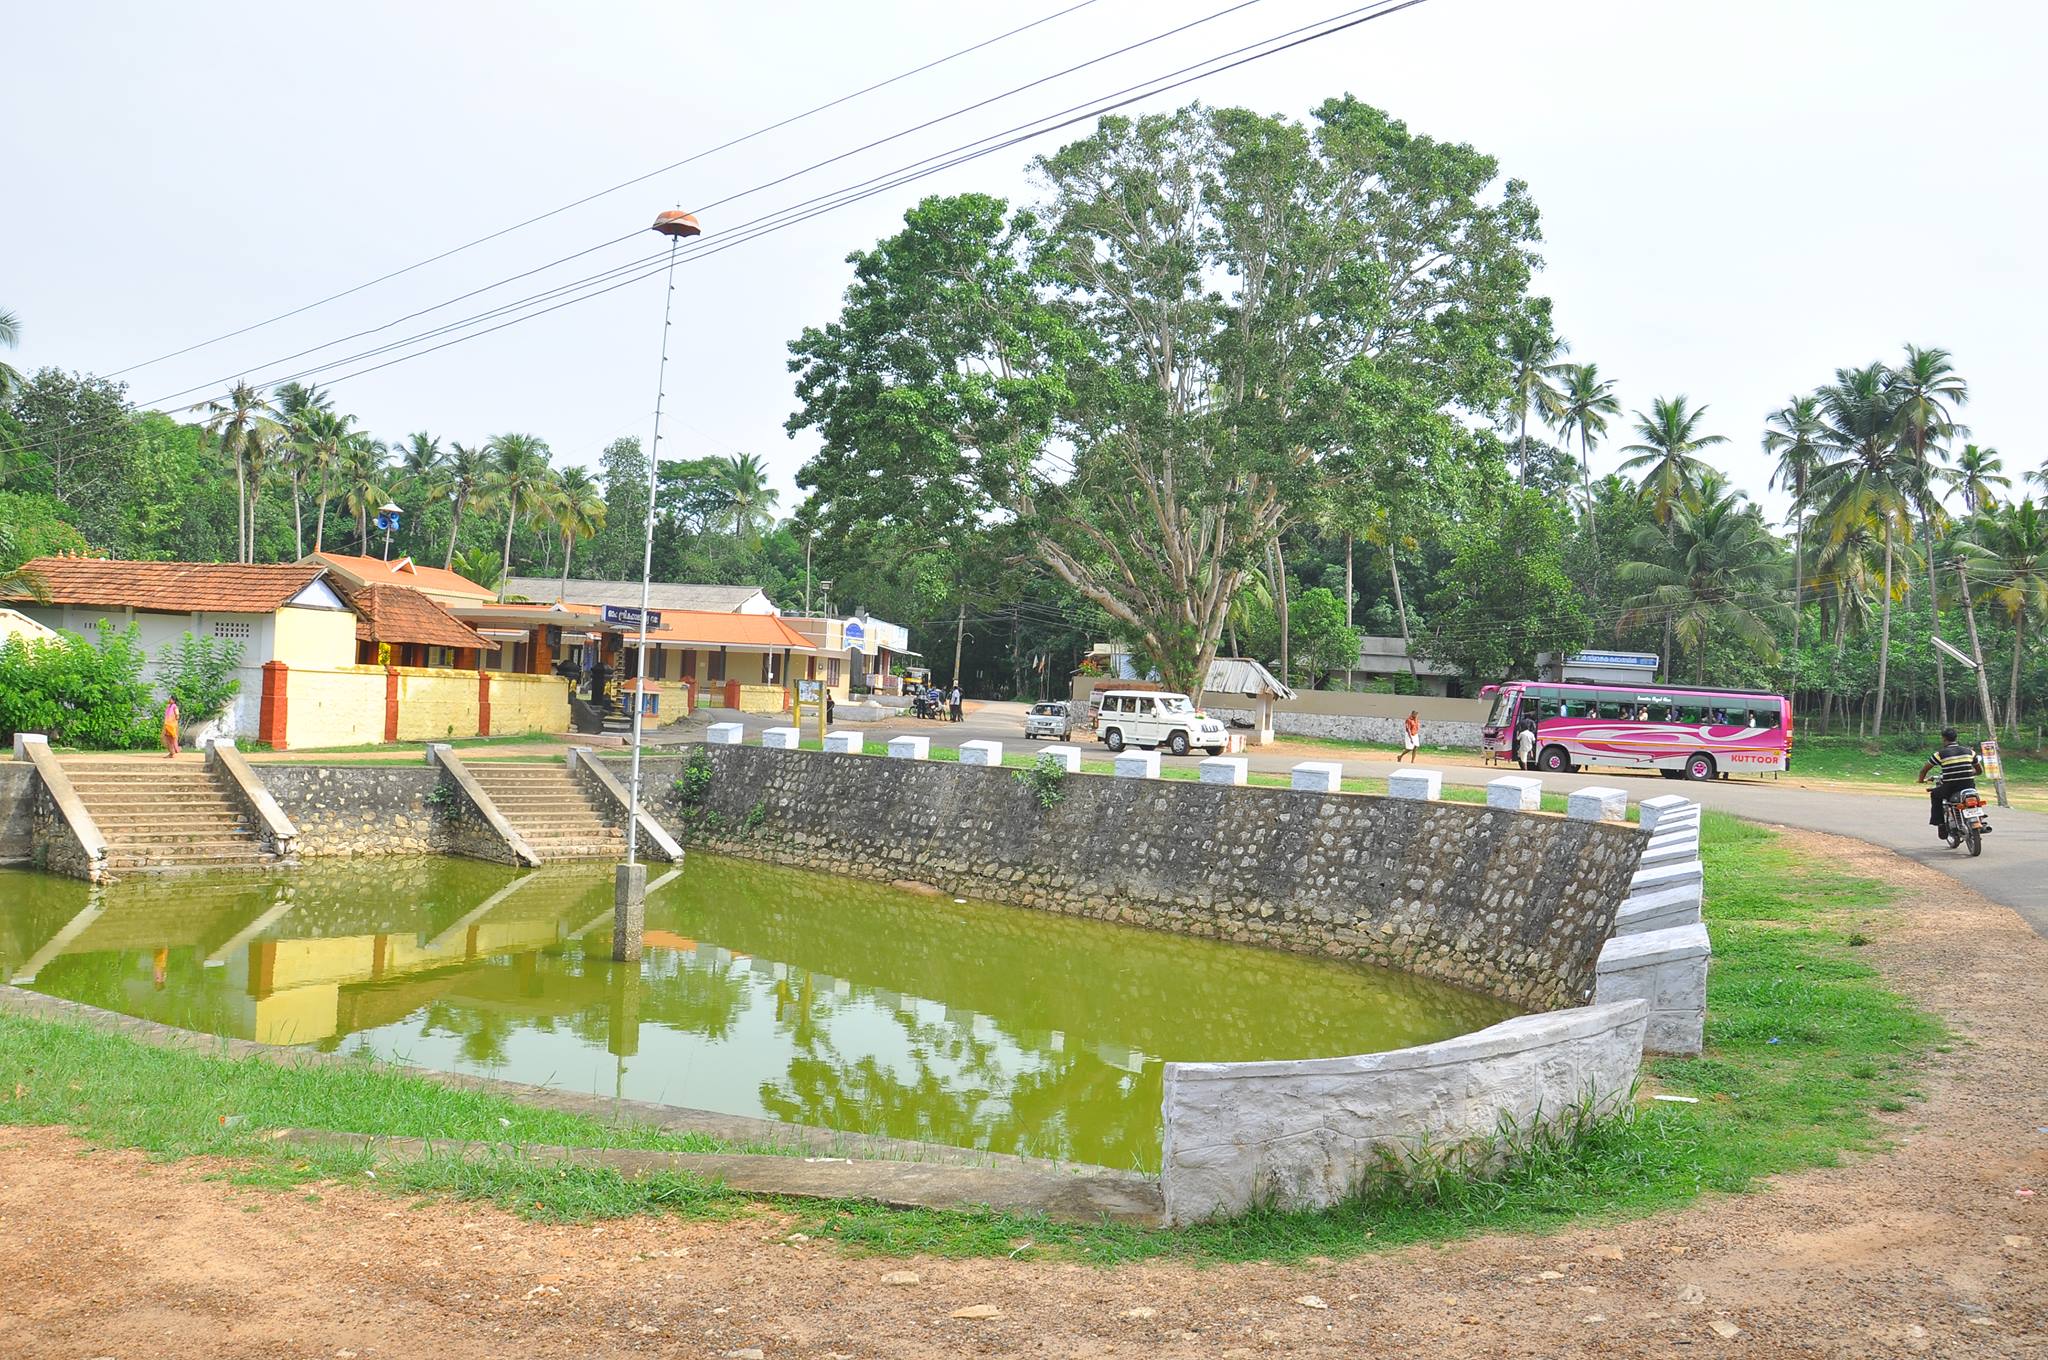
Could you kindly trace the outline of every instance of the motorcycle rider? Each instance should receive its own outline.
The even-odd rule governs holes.
[[[1961,789],[1974,785],[1976,775],[1983,771],[1982,760],[1972,748],[1960,744],[1955,727],[1946,727],[1942,733],[1943,743],[1926,762],[1919,773],[1918,780],[1924,782],[1931,771],[1939,769],[1939,776],[1930,791],[1930,824],[1936,828],[1938,838],[1946,839],[1945,804],[1951,796]]]

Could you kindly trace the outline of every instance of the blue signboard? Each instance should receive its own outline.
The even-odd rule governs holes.
[[[601,613],[603,622],[610,625],[639,628],[641,624],[641,610],[636,607],[613,605],[603,605]],[[659,610],[648,610],[646,618],[646,628],[657,629],[661,627],[661,615]]]
[[[1633,667],[1655,669],[1661,662],[1656,654],[1641,654],[1610,652],[1583,652],[1569,657],[1567,664],[1595,666]]]
[[[865,635],[863,626],[856,620],[848,620],[843,626],[843,636],[849,645],[863,640]]]

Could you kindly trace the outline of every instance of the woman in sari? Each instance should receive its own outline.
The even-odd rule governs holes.
[[[176,702],[174,698],[167,700],[163,713],[161,736],[167,758],[176,758],[180,752],[179,710]]]

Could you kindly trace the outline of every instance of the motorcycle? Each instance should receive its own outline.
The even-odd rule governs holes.
[[[1982,854],[1982,837],[1991,832],[1988,806],[1973,786],[1963,786],[1944,801],[1944,837],[1952,850],[1966,844],[1973,858]]]

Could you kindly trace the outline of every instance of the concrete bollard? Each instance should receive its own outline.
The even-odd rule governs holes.
[[[761,743],[763,747],[774,749],[798,749],[800,741],[800,730],[794,727],[777,727],[764,730],[761,736]]]
[[[925,760],[929,758],[929,738],[925,736],[906,735],[893,738],[887,743],[887,753],[890,758],[900,759]]]
[[[1248,783],[1248,761],[1245,757],[1221,756],[1206,758],[1199,762],[1199,778],[1201,783],[1242,786]]]
[[[1388,776],[1388,795],[1392,798],[1423,801],[1436,801],[1441,798],[1442,772],[1424,769],[1410,769],[1396,772]]]
[[[988,740],[971,740],[961,744],[958,750],[958,763],[964,766],[1001,766],[1003,758],[1003,745],[1000,741]]]
[[[1114,756],[1114,775],[1119,778],[1144,779],[1155,779],[1159,777],[1160,763],[1159,753],[1155,750],[1149,751],[1127,749]]]
[[[858,731],[828,731],[824,740],[824,748],[827,752],[845,754],[858,754],[864,751],[864,734]]]
[[[1639,868],[1648,868],[1665,864],[1682,862],[1699,858],[1699,842],[1696,835],[1671,835],[1652,839],[1645,849],[1639,863]]]
[[[717,745],[739,745],[743,742],[745,730],[742,723],[728,722],[711,724],[707,729],[705,738],[706,744]]]
[[[1501,776],[1486,784],[1488,808],[1524,811],[1540,810],[1542,785],[1541,780],[1524,776]]]
[[[1066,772],[1071,774],[1080,772],[1082,754],[1079,748],[1071,745],[1050,745],[1039,749],[1035,764],[1043,764],[1049,759],[1056,760]]]
[[[1290,787],[1297,790],[1325,793],[1341,792],[1342,768],[1339,762],[1301,762],[1292,767],[1290,778]]]
[[[1640,868],[1630,881],[1629,896],[1689,884],[1697,884],[1703,882],[1703,866],[1699,858],[1692,859]]]
[[[643,950],[647,880],[647,865],[643,862],[615,866],[615,883],[612,952],[614,962],[634,962],[641,958]]]
[[[1695,924],[1701,921],[1702,896],[1700,884],[1691,884],[1633,896],[1625,900],[1617,910],[1612,936],[1637,934]]]
[[[1644,1053],[1696,1057],[1702,1049],[1706,982],[1711,949],[1705,925],[1694,924],[1613,937],[1602,949],[1596,964],[1595,1005],[1638,999],[1649,1001],[1651,1013],[1644,1041]]]
[[[1572,819],[1592,821],[1624,821],[1626,816],[1627,795],[1624,790],[1598,786],[1591,786],[1569,792],[1567,798],[1567,815]]]
[[[1646,830],[1654,831],[1666,816],[1692,809],[1696,815],[1698,804],[1674,793],[1643,799],[1639,806],[1640,825]]]

